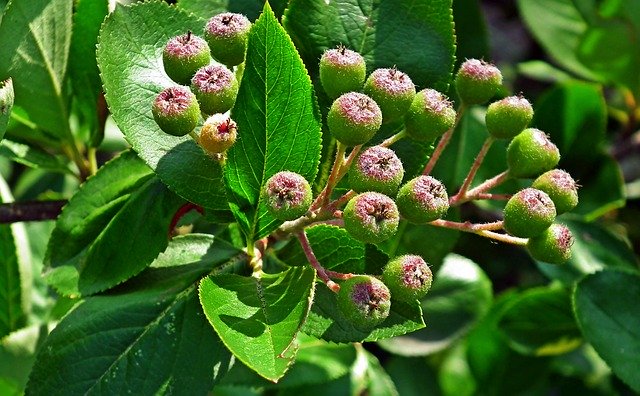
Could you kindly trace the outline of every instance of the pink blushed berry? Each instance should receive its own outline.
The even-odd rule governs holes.
[[[191,80],[191,85],[194,92],[199,101],[201,110],[206,114],[224,113],[233,107],[238,92],[239,86],[236,77],[229,69],[224,66],[208,65],[198,70]]]
[[[529,239],[526,246],[528,251],[534,259],[552,264],[561,264],[569,260],[571,256],[571,248],[574,242],[571,232],[566,226],[559,224],[553,224],[541,234]]]
[[[391,291],[393,298],[403,301],[411,301],[422,298],[426,294],[430,288],[432,283],[433,277],[431,270],[423,258],[419,256],[410,254],[397,257],[389,261],[383,271],[382,279]]]
[[[441,92],[431,89],[424,89],[416,94],[411,105],[404,118],[407,135],[414,140],[431,142],[443,134],[449,129],[455,124],[456,113],[451,102]]]
[[[408,110],[416,94],[415,86],[408,75],[394,68],[385,68],[375,70],[367,79],[364,86],[364,92],[377,102],[382,111],[383,118],[383,122],[388,122],[396,120],[402,117]]]
[[[235,142],[237,138],[237,126],[235,122],[227,116],[222,114],[215,114],[206,120],[201,130],[199,137],[199,143],[208,154],[217,154],[222,153],[230,148]]]
[[[388,316],[390,312],[391,302],[391,293],[385,284],[381,281],[371,276],[365,275],[359,275],[351,278],[342,283],[337,297],[338,307],[345,317],[356,327],[363,330],[367,330],[372,328],[383,322]]]
[[[365,94],[354,92],[350,92],[342,95],[334,101],[329,111],[327,118],[327,124],[330,131],[336,140],[348,146],[353,146],[363,144],[370,140],[379,129],[382,123],[382,114],[380,109],[376,102]]]
[[[404,169],[401,161],[393,150],[379,146],[374,146],[362,151],[353,164],[349,171],[349,182],[352,189],[357,192],[374,191],[382,193],[394,197],[404,176]]]
[[[484,61],[476,59],[468,59],[460,67],[455,79],[455,84],[458,95],[464,104],[468,105],[483,104],[493,97],[497,92],[502,84],[502,75],[499,69],[493,65]]]
[[[554,222],[556,215],[556,210],[552,200],[545,192],[532,188],[527,188],[520,191],[510,198],[505,206],[504,213],[504,227],[506,231],[515,236],[524,238],[537,236],[547,229]]]
[[[343,212],[344,227],[354,238],[366,243],[378,243],[388,239],[396,233],[399,221],[399,215],[398,210],[394,201],[386,195],[374,192],[366,192],[356,196],[349,201]]]
[[[358,53],[341,46],[335,49],[330,49],[324,52],[320,60],[319,69],[320,81],[325,91],[330,98],[334,99],[343,94],[348,92],[361,90],[366,74],[366,67],[364,58]]]
[[[177,36],[170,39],[164,48],[163,53],[163,64],[165,71],[170,78],[180,84],[188,84],[191,78],[198,69],[206,65],[210,62],[210,55],[209,48],[205,40],[189,32],[186,34]]]
[[[277,219],[286,221],[295,219],[305,214],[311,205],[312,201],[312,195],[311,188],[307,180],[302,176],[296,173],[287,171],[281,171],[272,176],[266,183],[264,188],[265,204],[269,212]]]
[[[438,180],[430,176],[421,175],[411,180],[401,187],[397,196],[396,200],[401,216],[411,222],[417,224],[423,224],[440,218],[445,215],[449,208],[449,204],[448,195],[445,186]]]
[[[228,66],[234,66],[243,62],[245,55],[251,23],[244,15],[240,14],[227,12],[216,15],[206,23],[204,36],[211,50],[211,53],[216,60]]]
[[[152,112],[154,119],[160,128],[166,133],[176,136],[182,136],[187,134],[193,130],[196,126],[200,116],[199,106],[195,96],[187,87],[181,86],[176,86],[167,88],[160,92],[154,101],[152,107]]]

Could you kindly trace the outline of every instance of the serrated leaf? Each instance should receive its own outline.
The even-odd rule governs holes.
[[[4,81],[0,81],[0,141],[2,140],[7,129],[7,128],[15,97],[13,87],[13,83],[11,78]]]
[[[200,302],[209,321],[229,350],[246,365],[268,380],[276,382],[284,375],[293,361],[297,348],[294,344],[295,337],[306,317],[313,298],[315,271],[308,267],[297,267],[275,275],[264,274],[259,278],[227,274],[215,275],[204,279],[200,285]]]
[[[263,8],[264,0],[179,0],[177,3],[178,7],[190,12],[206,20],[219,13],[226,12],[230,12],[239,13],[244,15],[251,20],[255,20],[259,15]],[[287,0],[271,0],[269,2],[274,11],[275,15],[279,17],[281,16],[287,4]]]
[[[153,101],[159,92],[166,87],[176,85],[164,72],[162,64],[162,50],[167,41],[172,37],[190,30],[194,32],[202,31],[203,20],[162,2],[147,2],[127,7],[120,6],[105,20],[100,33],[97,56],[105,91],[106,99],[115,121],[139,156],[150,166],[170,189],[189,201],[204,207],[209,217],[214,220],[227,221],[231,219],[223,186],[221,169],[218,163],[205,154],[201,148],[189,137],[174,137],[162,132],[154,121],[151,111]]]
[[[169,224],[174,214],[184,201],[168,190],[157,178],[153,177],[150,169],[131,152],[126,152],[101,168],[98,173],[84,184],[63,210],[50,239],[45,263],[46,267],[44,273],[45,280],[62,294],[69,296],[88,295],[113,287],[143,270],[167,246]]]
[[[232,111],[232,117],[237,123],[240,138],[229,151],[224,176],[232,211],[248,238],[254,240],[264,237],[282,223],[268,213],[263,202],[262,189],[269,177],[282,170],[297,172],[311,183],[316,175],[321,149],[321,119],[311,81],[293,44],[266,2],[264,12],[252,27],[249,36],[245,67],[236,103]]]
[[[39,168],[62,173],[73,174],[66,164],[62,162],[59,158],[43,150],[21,143],[16,142],[9,140],[3,140],[0,144],[0,155],[18,163],[34,168]]]

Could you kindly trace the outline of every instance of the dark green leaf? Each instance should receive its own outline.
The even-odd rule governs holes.
[[[312,182],[316,174],[321,150],[321,119],[312,85],[304,66],[291,41],[266,3],[265,10],[250,31],[244,72],[235,106],[232,111],[232,116],[238,125],[240,139],[229,151],[224,173],[231,210],[249,239],[255,240],[267,235],[281,223],[268,213],[263,203],[262,189],[268,178],[282,170],[297,172]]]
[[[426,395],[433,396],[442,396],[435,371],[429,366],[424,358],[410,358],[394,356],[385,364],[385,369],[395,384],[399,394],[403,396],[422,396]]]
[[[4,81],[0,81],[0,141],[2,140],[6,131],[13,105],[14,101],[14,96],[13,83],[11,78]]]
[[[586,339],[590,342],[598,353],[612,369],[614,373],[637,392],[640,392],[640,375],[638,371],[640,364],[640,304],[640,276],[636,273],[631,273],[609,270],[605,270],[587,276],[578,283],[574,293],[574,308],[578,322]]]
[[[313,298],[315,271],[308,267],[296,267],[279,274],[263,274],[259,277],[246,277],[230,274],[211,276],[203,280],[200,285],[200,302],[209,321],[229,350],[246,365],[268,380],[276,382],[283,376],[291,364],[296,353],[295,338],[307,315]]]
[[[0,144],[0,155],[14,161],[33,168],[40,168],[62,173],[73,174],[66,164],[62,162],[59,158],[49,153],[38,148],[32,147],[28,145],[8,140],[3,140]]]
[[[196,15],[204,19],[208,19],[216,14],[224,12],[233,12],[243,14],[251,20],[255,20],[259,15],[263,8],[264,0],[179,0],[177,4],[179,7]],[[284,11],[287,4],[287,0],[271,0],[269,2],[276,16],[280,17]]]
[[[478,59],[490,59],[489,39],[486,22],[479,0],[455,0],[452,5],[453,15],[455,24],[456,44],[456,64],[462,63],[467,59],[475,58]]]

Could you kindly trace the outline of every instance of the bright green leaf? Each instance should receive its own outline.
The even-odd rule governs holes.
[[[0,155],[18,163],[34,168],[40,168],[62,173],[73,174],[66,164],[57,157],[41,149],[21,143],[8,140],[3,140],[0,144]]]
[[[10,78],[4,81],[0,81],[0,141],[2,140],[6,131],[9,121],[10,116],[14,101],[14,93],[12,79]]]

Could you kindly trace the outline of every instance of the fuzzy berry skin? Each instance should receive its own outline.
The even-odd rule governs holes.
[[[542,191],[532,188],[526,188],[513,195],[508,201],[504,209],[504,229],[510,234],[519,237],[527,238],[539,235],[547,229],[554,222],[556,215],[556,211],[553,202],[549,196]]]
[[[400,71],[394,68],[384,68],[373,71],[366,81],[364,87],[364,93],[368,95],[377,102],[382,111],[383,119],[384,123],[400,119],[407,112],[416,94],[415,86],[407,74]]]
[[[401,161],[393,150],[379,146],[372,146],[361,152],[349,170],[349,181],[351,189],[357,192],[375,191],[387,195],[391,197],[395,196],[404,176],[404,169]]]
[[[338,307],[345,317],[356,327],[360,329],[367,330],[372,328],[382,323],[389,315],[391,304],[391,293],[385,284],[381,281],[371,276],[365,275],[359,275],[351,278],[342,283],[337,298]]]
[[[265,204],[268,210],[276,219],[286,221],[293,220],[305,214],[311,206],[312,200],[312,193],[311,188],[307,180],[302,176],[296,173],[288,171],[281,171],[272,176],[266,183],[264,188]]]
[[[554,203],[558,215],[570,211],[576,207],[578,203],[578,199],[577,184],[570,174],[565,171],[558,169],[553,169],[541,175],[533,182],[531,187],[538,189],[547,193]]]
[[[528,100],[521,96],[510,96],[489,105],[486,113],[485,120],[488,131],[494,138],[501,139],[512,139],[524,130],[529,124],[533,117],[533,109]]]
[[[349,92],[338,97],[333,103],[327,115],[327,124],[330,131],[334,138],[343,144],[349,146],[354,146],[363,144],[369,141],[379,129],[382,123],[382,114],[380,109],[376,102],[365,94],[354,92]]]
[[[445,186],[438,180],[430,176],[421,175],[411,180],[402,186],[399,191],[396,198],[396,202],[401,215],[410,222],[416,224],[424,224],[440,218],[445,215],[449,208],[449,201],[447,192]]]
[[[453,107],[451,102],[441,93],[432,89],[424,89],[417,93],[414,98],[411,105],[404,118],[406,131],[409,137],[415,140],[420,141],[431,142],[442,135],[454,125],[456,117],[456,112]]]
[[[431,270],[428,265],[422,257],[415,255],[404,255],[395,258],[388,262],[383,271],[382,279],[389,289],[394,299],[410,302],[424,297],[431,287],[433,276]]]
[[[230,67],[238,65],[244,61],[247,45],[249,31],[251,27],[251,23],[244,15],[240,14],[227,12],[213,16],[207,23],[205,27],[204,37],[210,47],[211,53],[216,60]]]
[[[209,48],[205,40],[189,32],[186,34],[177,36],[170,39],[167,43],[163,50],[163,65],[166,73],[172,80],[180,84],[185,85],[189,84],[192,77],[198,69],[210,63],[211,58]]]
[[[347,92],[358,91],[362,88],[366,75],[366,66],[364,58],[358,53],[341,46],[336,49],[330,49],[324,52],[320,60],[319,69],[320,81],[325,91],[330,98],[334,99]]]
[[[515,137],[510,143],[507,149],[507,161],[510,176],[518,178],[531,178],[536,177],[549,170],[553,169],[558,163],[560,159],[560,154],[556,145],[550,141],[549,137],[545,133],[538,129],[534,128],[528,128]]]
[[[378,243],[386,240],[390,238],[396,233],[399,221],[399,215],[397,207],[393,200],[386,195],[374,192],[366,192],[356,196],[349,201],[343,212],[344,227],[351,236],[360,241],[366,243]]]
[[[176,86],[167,88],[160,92],[153,103],[152,108],[152,112],[154,119],[160,128],[166,133],[176,136],[183,136],[189,133],[195,128],[200,117],[200,109],[195,95],[190,91],[188,87],[180,86]]]
[[[206,114],[224,113],[232,108],[235,102],[239,89],[239,85],[234,73],[224,66],[220,65],[207,65],[197,71],[191,80],[191,87],[197,98],[200,104],[201,111]]]
[[[494,96],[502,85],[502,75],[499,69],[493,65],[478,59],[469,59],[462,64],[455,77],[455,86],[459,97],[465,105],[471,105],[482,104],[486,102]]]
[[[235,142],[237,137],[237,126],[235,122],[228,117],[222,114],[215,114],[206,120],[201,130],[198,141],[201,147],[209,154],[215,154],[222,153],[229,149]]]
[[[566,226],[559,224],[552,224],[549,228],[539,235],[529,239],[526,246],[528,251],[534,259],[552,264],[561,264],[569,260],[571,256],[571,250],[574,240],[570,231]]]

